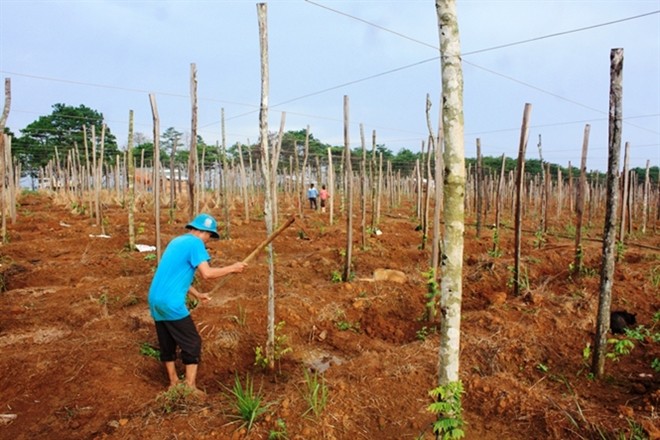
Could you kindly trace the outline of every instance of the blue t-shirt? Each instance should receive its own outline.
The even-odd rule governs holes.
[[[209,261],[210,257],[202,240],[191,234],[186,234],[177,237],[170,242],[165,251],[158,266],[149,290],[148,301],[151,314],[155,321],[178,320],[186,317],[190,314],[186,306],[186,295],[192,283],[197,266],[204,261]]]
[[[307,192],[308,199],[309,198],[317,198],[319,193],[318,194],[318,190],[315,188],[309,188]]]

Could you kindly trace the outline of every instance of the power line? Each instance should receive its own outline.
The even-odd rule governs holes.
[[[471,55],[555,37],[620,23],[660,13],[660,10],[626,18],[536,37],[464,53],[463,56]],[[276,107],[341,88],[380,77],[424,64],[439,59],[437,56],[354,80],[286,100],[271,106]],[[530,84],[473,63],[462,60],[467,64],[477,68],[565,101],[602,114],[607,114],[605,112]],[[31,78],[94,87],[147,94],[151,92],[143,89],[131,88],[102,84],[98,84],[12,72],[2,71],[9,74]],[[363,19],[309,0],[304,0],[311,4],[364,23],[416,43],[439,50],[436,46],[424,42]],[[201,100],[258,108],[257,105],[234,102],[211,98],[201,98]],[[155,92],[159,95],[183,98],[188,98],[188,95],[166,92]],[[257,110],[225,118],[227,120],[236,119],[256,112]],[[637,128],[654,133],[658,132],[647,128],[633,125]],[[318,118],[324,117],[297,113],[289,113]],[[214,122],[198,127],[205,128],[218,122]],[[340,120],[336,118],[324,118],[331,120]]]

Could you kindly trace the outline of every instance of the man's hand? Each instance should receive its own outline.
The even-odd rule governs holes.
[[[211,298],[212,297],[208,294],[210,293],[199,293],[198,291],[197,298],[197,299],[203,303],[208,302]]]
[[[202,303],[208,302],[211,298],[211,296],[207,293],[202,293],[200,292],[195,288],[191,286],[189,289],[188,293],[194,297],[196,299]]]
[[[242,271],[247,267],[247,263],[243,262],[236,262],[230,266],[231,270],[231,272],[236,273],[244,272]]]

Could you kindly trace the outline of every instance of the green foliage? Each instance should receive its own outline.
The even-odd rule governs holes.
[[[323,376],[315,372],[311,375],[306,368],[304,374],[305,388],[302,392],[303,397],[309,408],[302,414],[304,416],[311,412],[317,417],[321,414],[327,405],[328,393],[328,389],[325,383]]]
[[[529,289],[530,285],[527,269],[526,267],[521,265],[521,272],[518,276],[519,290],[524,291]],[[511,265],[506,267],[511,275],[507,282],[507,287],[511,288],[515,285],[516,281],[514,271],[515,267]]]
[[[275,326],[274,333],[273,360],[279,363],[283,357],[293,351],[288,345],[288,338],[286,335],[280,334],[285,324],[285,321],[281,321]],[[255,361],[254,365],[266,369],[270,364],[265,349],[258,345],[255,349]]]
[[[260,346],[258,346],[254,348],[255,354],[255,360],[254,365],[259,367],[263,369],[268,368],[269,364],[268,360],[265,354],[265,350]]]
[[[421,341],[425,341],[427,338],[429,334],[434,333],[437,331],[437,327],[433,326],[429,328],[429,327],[424,326],[416,332],[416,339],[417,339]]]
[[[584,362],[588,362],[591,356],[591,347],[590,343],[587,343],[583,349],[582,353],[582,357]]]
[[[253,381],[249,374],[246,374],[245,382],[243,385],[238,375],[235,376],[235,381],[231,390],[223,386],[228,393],[227,396],[233,400],[232,404],[235,414],[231,416],[236,421],[242,421],[241,427],[245,427],[248,432],[249,432],[258,419],[267,411],[270,404],[264,404],[261,390],[255,392],[254,388]]]
[[[82,163],[85,159],[83,126],[87,126],[88,140],[91,136],[91,127],[95,127],[95,134],[99,143],[104,118],[102,113],[82,105],[75,107],[59,103],[52,105],[53,112],[49,115],[41,116],[21,130],[21,136],[15,139],[11,146],[15,156],[21,164],[23,170],[33,177],[37,177],[38,170],[55,158],[55,149],[57,148],[60,159],[66,158],[69,151],[74,149],[77,144],[79,157]],[[104,157],[112,162],[119,152],[115,137],[107,127],[105,134],[104,145]],[[88,142],[89,153],[91,153],[91,146]]]
[[[536,369],[543,373],[547,373],[549,372],[549,368],[546,364],[542,363],[538,363],[540,364],[537,364]]]
[[[140,353],[141,355],[153,358],[157,360],[160,360],[160,351],[157,349],[153,347],[147,342],[143,342],[140,347]]]
[[[157,396],[156,401],[160,406],[162,408],[163,412],[168,414],[173,412],[178,409],[182,409],[186,407],[186,398],[192,394],[193,390],[184,383],[180,383],[170,388],[166,391]]]
[[[651,271],[650,276],[650,280],[652,285],[656,288],[660,287],[660,266],[655,266]]]
[[[656,358],[654,358],[651,364],[651,368],[657,373],[660,373],[660,359]]]
[[[335,323],[335,325],[339,331],[354,331],[355,333],[359,333],[360,329],[360,323],[358,322],[352,323],[344,320],[340,320]]]
[[[342,277],[342,273],[338,270],[334,270],[331,275],[331,281],[334,283],[340,283],[343,281]]]
[[[432,267],[429,271],[423,274],[427,280],[427,292],[425,296],[427,300],[426,304],[425,317],[427,321],[433,320],[436,316],[439,303],[441,295],[441,291],[435,275],[435,271]]]
[[[542,248],[545,244],[547,240],[545,236],[545,234],[542,230],[539,230],[535,231],[535,238],[533,242],[534,247],[538,249]]]
[[[631,419],[627,419],[629,427],[629,435],[621,434],[620,439],[623,440],[646,440],[650,438],[646,433],[643,427],[638,423]]]
[[[493,234],[493,248],[489,250],[488,251],[488,255],[492,258],[498,258],[502,256],[502,252],[500,248],[499,247],[499,234],[497,229],[494,229]]]
[[[462,417],[462,408],[461,397],[463,393],[462,381],[456,381],[436,388],[430,391],[429,395],[435,399],[434,403],[430,404],[427,408],[428,411],[439,416],[433,426],[433,431],[437,438],[444,440],[464,438],[465,434],[463,428],[465,424]]]
[[[79,215],[83,215],[86,214],[86,205],[83,203],[72,202],[71,207],[71,212],[75,213]]]
[[[145,261],[155,261],[157,257],[155,253],[149,253],[145,255],[144,258]]]
[[[634,343],[628,339],[616,339],[608,339],[608,344],[612,345],[612,351],[607,353],[606,357],[613,360],[613,361],[618,362],[622,356],[628,355],[634,347]]]
[[[189,310],[193,310],[198,307],[199,303],[199,300],[189,295],[187,295],[186,298],[186,306]]]
[[[289,438],[285,421],[279,417],[276,421],[275,429],[270,430],[268,437],[268,440],[288,440]]]
[[[571,238],[575,238],[576,233],[576,229],[574,224],[570,223],[567,223],[565,226],[565,232],[567,236]]]
[[[626,248],[623,242],[619,241],[617,241],[615,245],[616,261],[620,261],[622,260],[625,253]]]

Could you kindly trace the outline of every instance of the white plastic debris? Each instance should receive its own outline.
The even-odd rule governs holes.
[[[111,236],[104,234],[97,234],[99,235],[90,234],[89,237],[96,238],[111,238]]]
[[[136,244],[136,249],[140,252],[152,252],[156,251],[156,246],[147,245],[143,244]]]

